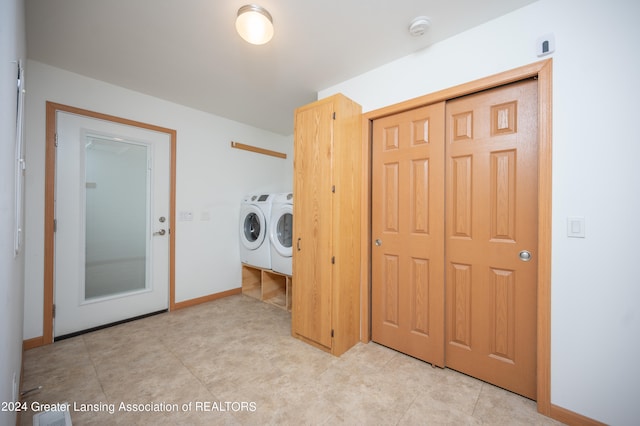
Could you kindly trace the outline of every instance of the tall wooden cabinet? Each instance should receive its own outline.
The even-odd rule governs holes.
[[[361,106],[342,95],[336,95],[299,108],[295,112],[294,151],[293,264],[292,336],[339,356],[359,341],[360,307],[360,242],[362,145],[361,134]]]

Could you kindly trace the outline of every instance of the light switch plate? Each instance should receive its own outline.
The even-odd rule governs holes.
[[[567,236],[573,238],[585,238],[585,217],[567,217]]]

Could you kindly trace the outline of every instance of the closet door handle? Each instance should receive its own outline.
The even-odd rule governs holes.
[[[519,257],[521,261],[527,262],[531,260],[532,256],[530,252],[526,250],[523,250],[519,253]]]
[[[297,241],[296,248],[297,246],[297,251],[300,251],[301,250],[300,245],[301,238],[298,238]]]

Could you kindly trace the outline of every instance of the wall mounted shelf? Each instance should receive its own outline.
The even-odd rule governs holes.
[[[286,159],[287,155],[284,153],[248,145],[237,142],[231,141],[231,147],[234,148],[253,152],[276,157]]]

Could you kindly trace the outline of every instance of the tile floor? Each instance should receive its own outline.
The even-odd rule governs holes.
[[[21,425],[32,424],[33,409],[44,403],[69,403],[73,425],[203,425],[220,424],[237,425],[292,424],[324,425],[345,424],[407,425],[426,424],[477,425],[553,425],[558,423],[537,413],[534,402],[451,370],[437,368],[374,343],[359,344],[338,358],[307,345],[290,336],[290,313],[246,296],[238,295],[193,307],[132,322],[65,340],[25,352],[23,389],[43,388],[24,399],[30,410],[21,415]]]

